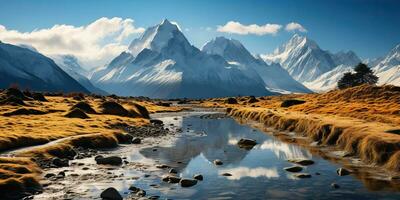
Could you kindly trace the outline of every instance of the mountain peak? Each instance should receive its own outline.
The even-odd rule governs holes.
[[[297,47],[295,46],[303,47],[307,47],[313,49],[319,49],[319,47],[316,42],[310,39],[305,36],[302,36],[298,34],[294,34],[290,40],[289,39],[288,45],[291,47]]]
[[[190,46],[189,42],[188,42],[183,34],[180,30],[177,24],[166,19],[164,19],[161,23],[155,26],[149,28],[138,38],[132,41],[128,49],[132,55],[136,57],[142,50],[147,49],[159,52],[168,45],[170,40],[175,38],[177,42],[178,40],[182,45],[186,46]]]

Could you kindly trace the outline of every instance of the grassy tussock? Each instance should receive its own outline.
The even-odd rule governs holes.
[[[400,171],[399,162],[400,164],[400,135],[385,133],[386,129],[394,128],[386,124],[378,123],[366,123],[362,121],[349,118],[341,118],[307,115],[300,113],[293,113],[281,112],[269,110],[253,108],[231,108],[228,114],[234,117],[247,120],[254,120],[265,124],[266,126],[281,130],[293,131],[313,139],[327,145],[334,145],[352,154],[360,157],[364,162],[378,165],[394,171]]]
[[[25,191],[30,191],[40,189],[39,179],[40,169],[34,162],[28,159],[24,158],[0,158],[0,191],[3,197],[16,198],[20,195]]]

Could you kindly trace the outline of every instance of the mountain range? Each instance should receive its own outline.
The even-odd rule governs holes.
[[[165,19],[163,22],[146,30],[141,37],[131,42],[128,51],[122,53],[107,66],[98,70],[92,75],[91,80],[99,87],[118,95],[145,96],[156,98],[177,98],[181,97],[200,98],[245,95],[269,95],[273,93],[266,88],[282,84],[275,78],[269,82],[276,84],[267,85],[259,73],[259,68],[264,67],[266,72],[277,73],[281,72],[289,82],[285,85],[285,89],[290,89],[289,85],[292,84],[295,91],[309,92],[309,90],[288,76],[285,70],[278,71],[280,66],[269,66],[261,60],[255,58],[237,41],[219,38],[210,42],[201,50],[191,45],[176,25]],[[229,44],[219,47],[219,40]],[[232,54],[236,54],[236,59],[232,59]],[[223,49],[221,52],[216,49]]]
[[[28,89],[37,91],[68,92],[80,92],[89,93],[89,91],[65,72],[51,59],[39,53],[34,49],[27,46],[18,46],[0,42],[0,88],[7,88],[13,85],[24,89]]]
[[[338,80],[347,72],[352,72],[355,65],[363,61],[352,51],[342,51],[334,53],[321,49],[316,42],[306,37],[296,34],[287,42],[270,54],[260,55],[252,55],[239,40],[218,37],[208,42],[200,49],[190,44],[184,35],[176,24],[164,19],[161,23],[149,28],[138,38],[132,41],[128,48],[106,65],[89,72],[84,69],[77,58],[72,55],[44,55],[28,44],[13,45],[0,42],[0,87],[5,88],[15,84],[25,88],[41,91],[85,92],[105,95],[114,94],[125,96],[146,96],[154,98],[202,98],[247,95],[259,96],[264,95],[273,95],[279,93],[305,93],[325,91],[336,88]],[[364,60],[379,78],[379,84],[387,84],[400,85],[400,45],[396,45],[386,56],[381,58]]]

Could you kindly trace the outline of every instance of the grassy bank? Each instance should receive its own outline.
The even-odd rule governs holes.
[[[87,96],[80,94],[42,96],[34,95],[16,90],[5,90],[0,93],[0,152],[8,154],[8,151],[13,151],[11,157],[0,157],[0,191],[14,191],[16,195],[26,192],[33,192],[40,189],[39,183],[41,170],[37,164],[37,160],[49,160],[55,157],[63,158],[71,154],[74,148],[103,148],[116,147],[124,138],[123,126],[132,126],[137,127],[149,124],[149,113],[178,111],[183,109],[171,106],[161,106],[152,101],[135,98],[121,98],[113,96],[108,97],[92,96]],[[28,147],[27,149],[15,150]],[[37,147],[34,145],[43,145]]]
[[[230,102],[225,99],[212,99],[203,104],[207,106],[216,107],[224,107],[228,108],[228,114],[234,117],[241,119],[258,121],[270,127],[280,130],[293,131],[308,137],[322,145],[331,145],[343,150],[349,154],[358,157],[366,163],[382,167],[395,172],[400,172],[400,136],[398,132],[400,128],[400,117],[399,113],[400,109],[400,88],[392,86],[377,87],[369,86],[361,86],[353,88],[334,91],[323,94],[291,95],[287,95],[272,97],[264,97],[258,98],[242,97]],[[299,100],[299,104],[286,107],[281,107],[283,102],[294,99]]]

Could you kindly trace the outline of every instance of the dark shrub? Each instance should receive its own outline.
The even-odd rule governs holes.
[[[301,104],[305,103],[307,101],[294,99],[288,99],[290,100],[285,100],[282,102],[281,107],[288,107]]]

